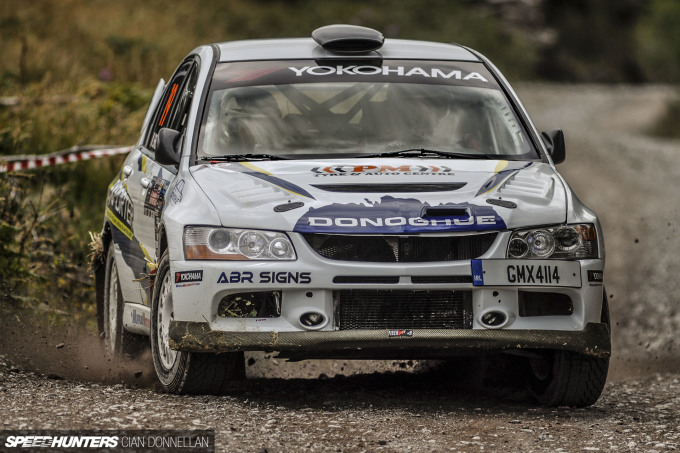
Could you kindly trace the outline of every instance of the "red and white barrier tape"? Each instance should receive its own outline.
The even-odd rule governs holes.
[[[76,147],[63,151],[46,155],[30,156],[0,156],[0,173],[7,172],[32,169],[50,166],[99,158],[128,153],[134,148],[129,146],[123,147],[102,149],[102,147]]]

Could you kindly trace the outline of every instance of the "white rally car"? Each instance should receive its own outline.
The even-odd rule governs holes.
[[[149,336],[157,378],[167,390],[180,393],[218,393],[229,388],[231,380],[244,376],[243,351],[273,351],[285,358],[444,359],[460,355],[511,355],[519,357],[533,394],[543,405],[592,405],[602,393],[611,352],[608,310],[603,286],[604,244],[598,217],[578,200],[554,165],[565,159],[562,131],[539,134],[507,81],[485,57],[464,46],[383,38],[379,32],[364,27],[333,25],[315,30],[311,38],[243,41],[198,46],[180,65],[168,83],[160,82],[149,108],[139,141],[109,188],[102,239],[104,253],[97,271],[99,328],[109,353],[125,357],[134,350],[142,335]]]

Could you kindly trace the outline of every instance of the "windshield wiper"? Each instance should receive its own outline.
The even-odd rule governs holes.
[[[212,156],[207,156],[199,158],[200,161],[214,161],[225,162],[234,161],[257,160],[289,160],[289,158],[283,157],[279,155],[267,154],[228,154],[230,155]]]
[[[461,153],[436,150],[421,148],[412,148],[403,150],[370,154],[361,157],[365,157],[369,158],[376,157],[411,157],[434,156],[452,158],[477,159],[493,159],[493,157],[483,154]]]

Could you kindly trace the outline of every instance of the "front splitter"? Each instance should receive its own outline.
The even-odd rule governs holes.
[[[391,353],[396,357],[431,358],[476,351],[489,351],[549,349],[570,351],[596,357],[608,357],[612,354],[609,326],[603,323],[588,323],[583,331],[529,330],[476,330],[415,329],[399,332],[387,330],[360,330],[281,332],[228,332],[211,330],[208,323],[172,321],[169,330],[170,348],[183,351],[200,352],[276,351],[297,356],[308,354],[309,358],[327,357],[378,358],[390,357]]]

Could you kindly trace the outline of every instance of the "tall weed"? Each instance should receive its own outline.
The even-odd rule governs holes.
[[[104,205],[108,184],[122,163],[124,155],[108,158],[61,165],[10,174],[0,174],[0,298],[35,307],[48,307],[51,312],[69,313],[73,319],[94,320],[94,284],[88,272],[89,231],[99,231],[102,226]],[[27,86],[19,104],[0,109],[0,155],[41,154],[67,148],[77,144],[134,144],[152,91],[139,88],[136,84],[106,83],[90,79],[70,93],[68,84],[53,84],[50,91],[45,81]]]

